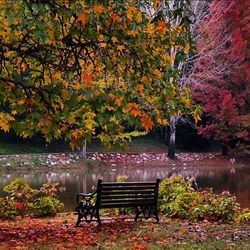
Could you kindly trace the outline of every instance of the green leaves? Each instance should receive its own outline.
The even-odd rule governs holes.
[[[170,70],[173,59],[170,55],[166,55],[173,45],[185,48],[187,40],[181,36],[184,31],[181,27],[170,28],[166,22],[160,16],[153,21],[138,6],[138,1],[126,2],[122,1],[96,2],[78,0],[69,2],[64,2],[57,0],[52,3],[34,3],[34,1],[15,1],[11,4],[7,4],[0,10],[3,14],[0,18],[0,33],[2,41],[0,48],[0,84],[2,107],[8,107],[5,112],[17,112],[12,122],[0,127],[6,130],[6,126],[11,126],[20,136],[29,136],[39,131],[49,140],[60,135],[70,142],[72,147],[79,145],[86,138],[98,137],[110,144],[112,140],[123,142],[130,137],[125,132],[128,125],[139,131],[148,131],[158,124],[166,124],[165,117],[176,112],[190,112],[191,107],[183,106],[179,96],[178,86],[176,82],[171,83],[174,87],[170,86],[169,79],[176,79],[178,71]],[[128,102],[138,106],[137,110],[125,108]],[[185,56],[178,56],[178,60],[183,60]],[[83,114],[95,114],[87,117]],[[165,108],[169,104],[171,109]],[[29,125],[29,129],[24,128]],[[113,95],[112,99],[109,94]]]

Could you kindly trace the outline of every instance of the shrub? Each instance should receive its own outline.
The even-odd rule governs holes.
[[[37,190],[33,189],[21,179],[19,178],[15,178],[15,179],[4,187],[4,191],[10,194],[6,198],[6,206],[8,206],[9,205],[11,210],[13,210],[13,202],[15,205],[15,214],[18,215],[23,215],[28,212],[26,211],[32,209],[33,204],[32,203],[34,195],[37,193]]]
[[[59,187],[59,183],[45,183],[47,184],[43,184],[43,185],[38,192],[39,197],[35,200],[34,205],[34,213],[39,216],[49,216],[54,215],[63,210],[64,204],[59,201],[58,197],[57,192],[65,190],[65,188]]]
[[[35,214],[40,216],[49,215],[54,215],[58,212],[62,211],[64,205],[59,200],[57,194],[58,191],[63,191],[65,188],[58,188],[59,183],[47,183],[42,186],[39,190],[33,189],[20,178],[16,178],[11,182],[4,187],[4,191],[8,193],[8,195],[4,197],[0,197],[0,217],[5,218],[13,218],[18,215],[22,216],[26,214]]]
[[[173,176],[162,181],[159,188],[160,210],[165,214],[172,217],[176,217],[186,219],[200,219],[217,220],[230,221],[235,219],[239,217],[241,210],[240,205],[236,201],[236,197],[231,195],[229,192],[224,192],[220,194],[215,194],[212,189],[205,189],[198,191],[193,188],[193,179],[191,178],[184,179],[182,176]]]
[[[49,196],[45,196],[36,200],[36,201],[34,204],[34,213],[39,216],[49,216],[56,215],[57,213],[62,211],[64,206],[62,202],[60,202],[57,198]]]

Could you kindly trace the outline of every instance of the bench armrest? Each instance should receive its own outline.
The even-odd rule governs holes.
[[[83,204],[90,204],[91,202],[92,199],[93,201],[95,194],[98,192],[94,191],[96,192],[86,194],[82,193],[79,193],[76,198],[76,202],[79,206]]]

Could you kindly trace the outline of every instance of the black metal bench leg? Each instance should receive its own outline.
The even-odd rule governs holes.
[[[78,218],[76,223],[76,227],[78,227],[81,221],[81,216],[79,212],[78,214]]]
[[[154,210],[155,217],[157,222],[159,223],[159,219],[157,206]]]
[[[96,214],[97,221],[99,225],[101,225],[100,214],[99,213],[99,209],[97,209]]]
[[[134,221],[137,221],[139,217],[140,211],[138,207],[136,207],[136,215],[134,219]]]

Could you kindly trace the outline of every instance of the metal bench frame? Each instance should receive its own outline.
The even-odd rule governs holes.
[[[158,192],[160,180],[144,182],[103,182],[100,178],[97,183],[97,188],[95,192],[89,194],[79,193],[76,198],[77,206],[75,210],[77,211],[78,217],[76,224],[78,227],[83,218],[88,224],[93,221],[97,221],[100,226],[101,222],[99,210],[103,208],[135,208],[136,214],[134,219],[136,222],[138,218],[143,218],[147,219],[153,215],[158,223],[159,222],[157,201],[158,199]]]

